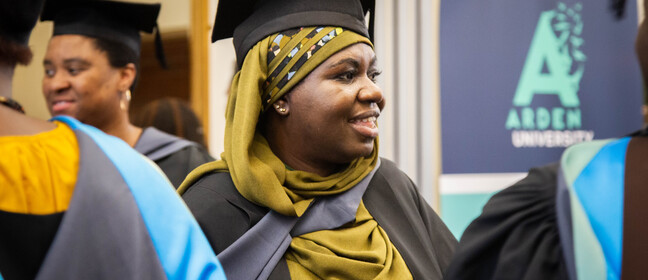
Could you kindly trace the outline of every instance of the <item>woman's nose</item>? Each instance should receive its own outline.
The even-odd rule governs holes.
[[[361,89],[358,95],[358,101],[362,102],[375,104],[379,106],[380,110],[382,110],[385,104],[382,90],[375,82],[368,78],[366,78],[365,85]]]
[[[50,77],[46,76],[43,82],[44,86],[44,90],[49,92],[52,93],[57,93],[62,91],[70,87],[70,84],[66,77],[62,77],[64,76],[60,74],[55,74]]]

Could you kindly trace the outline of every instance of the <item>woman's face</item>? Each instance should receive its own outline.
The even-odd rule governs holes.
[[[106,125],[120,113],[120,103],[123,93],[130,85],[123,69],[111,67],[106,53],[96,48],[94,39],[79,35],[57,35],[50,40],[44,60],[45,73],[42,85],[48,108],[52,116],[63,115],[72,116],[83,122],[99,127]]]
[[[375,65],[376,57],[371,47],[363,43],[359,43],[346,48],[330,57],[313,71],[286,96],[284,105],[287,109],[286,127],[291,145],[293,156],[319,164],[345,164],[356,158],[369,155],[373,150],[374,141],[378,134],[376,122],[385,103],[381,90],[375,83],[375,78],[379,73]]]

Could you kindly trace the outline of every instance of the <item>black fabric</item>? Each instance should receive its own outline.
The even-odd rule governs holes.
[[[141,45],[139,32],[143,31],[149,33],[153,32],[161,6],[157,4],[148,4],[93,0],[89,1],[69,0],[47,0],[41,16],[42,21],[54,20],[54,28],[53,35],[74,34],[97,38],[101,38],[124,43],[137,54],[140,54]]]
[[[440,218],[429,205],[420,195],[416,187],[407,175],[397,168],[393,162],[382,159],[381,167],[375,175],[363,198],[366,207],[379,224],[387,233],[390,239],[402,256],[415,279],[442,279],[445,270],[448,266],[454,253],[457,242],[455,238]]]
[[[635,137],[640,136],[644,137],[648,136],[648,127],[645,128],[637,131],[636,131],[626,136]]]
[[[566,268],[570,279],[576,279],[576,272],[574,247],[572,214],[570,193],[567,186],[567,182],[565,178],[564,172],[561,168],[557,168],[556,204],[556,215],[559,237]]]
[[[450,261],[456,242],[454,237],[436,214],[421,197],[410,179],[389,160],[381,159],[381,165],[371,181],[362,199],[371,214],[385,231],[402,256],[415,279],[441,279],[444,271]],[[201,178],[183,194],[183,198],[202,228],[216,253],[220,253],[260,220],[269,210],[248,201],[238,193],[228,173],[212,173]],[[285,259],[282,259],[268,279],[291,279]]]
[[[203,177],[185,191],[182,197],[201,227],[216,254],[219,254],[262,219],[268,213],[268,209],[251,203],[239,194],[234,185],[229,173],[212,173]],[[291,279],[286,261],[283,257],[267,279]]]
[[[47,215],[38,215],[22,214],[0,211],[0,273],[4,279],[10,280],[15,279],[33,279],[35,278],[55,236],[64,215],[64,212]]]
[[[460,241],[454,258],[447,271],[445,279],[569,279],[561,247],[556,216],[556,184],[558,163],[531,169],[527,177],[510,187],[494,195],[484,207],[482,214],[468,226]]]
[[[177,189],[191,171],[197,167],[203,164],[214,160],[207,152],[205,149],[199,146],[189,146],[173,153],[168,156],[155,161],[155,162],[165,174],[176,189]]]
[[[137,151],[155,162],[165,174],[175,188],[178,188],[188,174],[197,167],[203,164],[214,160],[202,146],[196,143],[178,137],[159,130],[153,127],[146,127],[143,131],[134,148]],[[175,144],[183,144],[179,146]]]
[[[27,45],[31,32],[36,23],[37,20],[43,6],[44,0],[2,0],[0,3],[0,37],[8,39],[23,45]]]
[[[318,26],[337,26],[347,28],[369,38],[373,36],[367,28],[364,22],[364,16],[370,10],[373,19],[375,0],[284,0],[280,1],[258,0],[224,0],[219,2],[211,41],[232,37],[234,44],[239,69],[247,53],[257,42],[272,34],[297,27]],[[372,28],[373,23],[369,23]]]

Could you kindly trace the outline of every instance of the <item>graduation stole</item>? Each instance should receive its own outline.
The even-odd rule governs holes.
[[[558,221],[561,243],[571,279],[618,279],[640,275],[643,270],[641,263],[648,255],[648,247],[643,241],[647,227],[643,221],[648,213],[648,209],[641,200],[648,197],[648,189],[644,186],[648,175],[648,165],[646,161],[648,154],[648,139],[644,137],[626,137],[621,139],[601,140],[578,144],[567,149],[562,156],[558,179],[557,204]]]

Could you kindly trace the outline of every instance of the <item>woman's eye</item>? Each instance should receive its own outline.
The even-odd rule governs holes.
[[[337,78],[342,81],[347,81],[345,82],[352,81],[355,77],[355,73],[353,72],[348,72],[340,74]]]
[[[379,71],[375,71],[377,72],[373,72],[368,75],[371,80],[375,83],[377,79],[377,77],[382,73]]]
[[[80,69],[76,68],[69,68],[68,71],[71,75],[75,75],[79,73],[80,71]]]
[[[48,77],[53,77],[55,73],[55,71],[51,69],[45,69],[45,75]]]

